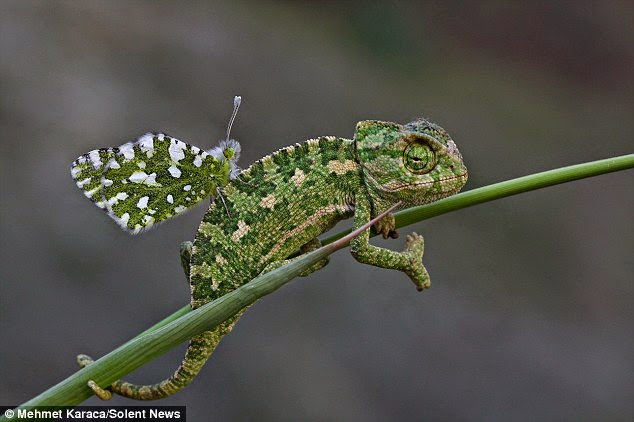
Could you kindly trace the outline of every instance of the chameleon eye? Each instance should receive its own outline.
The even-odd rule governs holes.
[[[409,144],[404,151],[404,163],[407,169],[413,173],[418,174],[424,174],[429,172],[436,166],[436,157],[435,153],[429,145],[424,140],[419,139]]]

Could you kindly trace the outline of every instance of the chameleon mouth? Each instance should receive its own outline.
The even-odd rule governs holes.
[[[403,183],[401,182],[388,184],[382,187],[382,190],[389,192],[397,192],[408,189],[418,189],[426,187],[430,187],[440,182],[441,186],[447,182],[452,187],[449,189],[440,189],[439,195],[443,196],[448,196],[458,192],[465,184],[468,178],[468,174],[466,170],[464,173],[458,175],[454,175],[436,180],[424,181],[416,183]]]

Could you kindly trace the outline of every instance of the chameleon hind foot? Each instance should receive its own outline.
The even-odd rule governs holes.
[[[102,400],[110,400],[112,397],[112,393],[106,389],[104,389],[97,385],[95,381],[89,380],[87,383],[87,385],[93,392],[96,396]],[[77,362],[81,368],[83,368],[93,363],[94,361],[90,356],[83,354],[77,355]]]

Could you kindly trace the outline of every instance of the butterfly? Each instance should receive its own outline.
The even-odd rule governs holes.
[[[217,196],[221,188],[238,177],[240,169],[237,165],[241,150],[240,143],[228,137],[242,98],[235,96],[232,116],[229,122],[226,139],[210,150],[204,150],[162,133],[147,133],[136,139],[120,146],[96,149],[80,156],[71,165],[71,175],[79,189],[98,207],[102,209],[124,230],[132,234],[137,234],[189,209],[204,199]]]

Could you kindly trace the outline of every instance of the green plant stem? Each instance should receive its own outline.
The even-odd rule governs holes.
[[[92,395],[92,391],[86,387],[86,382],[91,379],[103,386],[109,384],[193,336],[210,329],[260,298],[274,291],[292,279],[304,269],[345,245],[353,236],[336,241],[345,236],[345,232],[328,238],[323,242],[327,245],[289,264],[261,276],[230,293],[193,311],[189,311],[188,305],[87,367],[79,371],[24,404],[20,407],[35,406],[72,406],[80,403]],[[428,205],[407,209],[396,214],[397,228],[455,210],[528,191],[597,175],[634,168],[634,153],[622,156],[565,167],[518,178],[467,191]],[[9,420],[1,416],[0,421]]]

